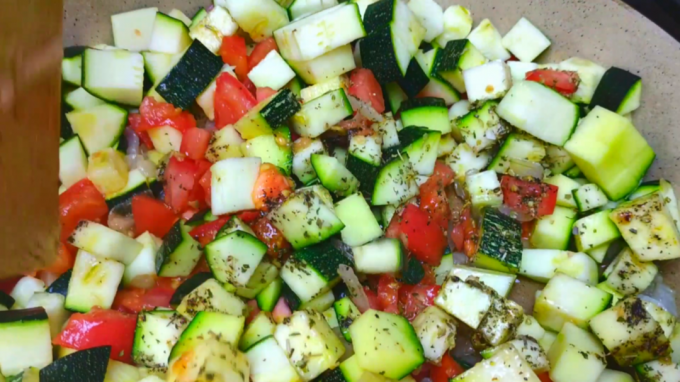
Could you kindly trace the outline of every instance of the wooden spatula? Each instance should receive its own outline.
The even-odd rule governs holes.
[[[3,1],[0,16],[0,279],[36,270],[51,263],[56,257],[59,237],[58,200],[58,151],[60,114],[60,66],[62,51],[62,18],[63,12],[61,0],[23,0],[19,1]]]

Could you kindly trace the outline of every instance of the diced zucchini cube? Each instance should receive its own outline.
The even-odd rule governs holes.
[[[496,112],[498,104],[496,101],[488,101],[480,108],[469,112],[463,117],[453,122],[453,124],[460,133],[467,144],[476,152],[480,152],[496,144],[508,132],[508,128],[504,126]]]
[[[502,174],[507,174],[515,176],[522,176],[517,170],[520,168],[524,169],[530,163],[539,164],[546,157],[546,151],[544,143],[527,135],[518,133],[511,133],[505,141],[489,166],[490,169]]]
[[[553,332],[549,331],[546,331],[543,337],[538,340],[539,344],[543,350],[547,353],[548,353],[552,345],[556,339],[557,338],[557,334]]]
[[[244,141],[232,125],[228,125],[215,132],[210,141],[208,149],[206,153],[206,159],[214,163],[224,159],[233,158],[238,158],[243,157],[241,146]]]
[[[274,336],[293,366],[304,381],[310,381],[328,369],[336,367],[339,360],[345,352],[344,346],[339,338],[335,334],[326,321],[322,314],[314,310],[304,310],[296,312],[277,326]]]
[[[193,317],[198,312],[202,311],[215,312],[219,312],[236,316],[243,316],[246,305],[242,300],[229,291],[214,279],[208,279],[203,283],[183,298],[176,310],[181,314],[188,317]]]
[[[606,366],[606,355],[601,343],[591,334],[585,330],[571,323],[567,322],[559,333],[548,354],[548,358],[551,366],[550,377],[554,382],[596,382]]]
[[[501,185],[496,172],[492,170],[488,170],[480,173],[468,176],[466,180],[466,184],[469,195],[470,194],[473,207],[480,210],[486,207],[497,207],[503,204],[503,195],[501,189]]]
[[[482,335],[488,344],[492,346],[497,346],[513,337],[517,328],[523,322],[524,310],[520,305],[511,300],[502,298],[495,298],[489,310],[479,326],[478,330]]]
[[[625,248],[613,261],[605,271],[604,274],[606,278],[606,284],[619,293],[625,295],[637,294],[647,289],[658,273],[658,268],[653,262],[645,263],[641,262],[635,254],[629,248]]]
[[[517,273],[521,262],[522,249],[521,232],[521,224],[516,220],[499,212],[498,210],[490,208],[485,210],[481,226],[481,237],[478,245],[478,249],[473,261],[474,264],[480,267],[504,272]],[[497,176],[494,172],[492,176]]]
[[[523,336],[518,337],[518,338],[498,347],[487,349],[481,352],[482,357],[488,358],[500,350],[508,347],[512,347],[524,358],[535,373],[541,373],[549,370],[549,364],[546,353],[540,346],[536,340],[533,337]]]
[[[513,55],[523,62],[532,62],[544,51],[551,45],[550,40],[536,27],[528,20],[523,16],[503,38],[502,42],[504,47],[510,51]]]
[[[668,382],[680,380],[680,364],[670,362],[667,360],[656,360],[636,366],[636,371],[640,381],[651,382]]]
[[[680,233],[668,209],[659,193],[654,193],[623,204],[614,209],[609,216],[621,233],[625,241],[641,261],[668,260],[680,257]]]
[[[493,61],[482,65],[462,71],[469,100],[472,102],[497,99],[503,97],[509,90],[512,85],[512,77],[508,66],[502,61]]]
[[[466,143],[462,143],[456,147],[451,154],[447,157],[445,161],[453,170],[458,178],[465,179],[468,173],[484,169],[490,162],[491,158],[487,152],[482,152],[476,153],[471,146]]]
[[[590,320],[590,327],[593,333],[600,339],[611,355],[621,366],[628,366],[652,360],[665,355],[669,347],[669,340],[660,325],[645,308],[643,301],[637,298],[630,298],[620,302],[615,306],[597,315]]]
[[[534,228],[530,241],[535,248],[558,249],[562,250],[567,249],[572,232],[572,228],[577,215],[575,210],[564,207],[556,206],[553,214],[539,218]]]
[[[205,247],[206,259],[215,278],[222,283],[230,283],[242,287],[247,285],[267,251],[268,246],[249,233],[241,231],[236,231],[217,238]]]
[[[247,357],[232,345],[214,338],[210,338],[199,342],[196,346],[170,362],[166,378],[166,382],[182,382],[188,379],[198,381],[208,381],[212,380],[217,381],[246,382],[250,382],[250,369]]]
[[[449,276],[435,299],[435,304],[472,328],[477,329],[493,303],[494,296],[486,287],[473,279],[463,280],[456,276]]]
[[[273,35],[274,31],[282,30],[284,26],[289,25],[289,19],[287,11],[273,0],[250,0],[246,2],[239,0],[216,0],[215,4],[225,7],[236,22],[255,42],[259,42]]]
[[[265,338],[273,336],[276,328],[276,324],[269,312],[260,311],[250,323],[248,323],[240,339],[238,346],[241,351],[246,351],[251,348],[251,347]]]
[[[586,184],[581,186],[577,189],[572,191],[575,201],[580,212],[586,212],[606,205],[609,201],[603,191],[595,184]]]
[[[587,251],[602,245],[610,243],[621,236],[619,230],[610,218],[611,216],[611,210],[604,210],[578,220],[574,224],[574,230],[576,245],[579,251]]]
[[[444,276],[445,277],[450,273],[451,276],[455,276],[464,281],[468,279],[468,277],[474,277],[478,279],[478,281],[492,289],[502,297],[508,297],[517,277],[516,275],[512,274],[477,268],[469,267],[458,265],[453,266],[453,261],[449,254],[448,258],[451,259],[451,266]],[[442,259],[442,265],[445,261],[445,258]],[[435,271],[437,274],[438,270]]]
[[[504,346],[497,350],[491,357],[480,362],[462,374],[451,380],[451,382],[503,381],[506,382],[539,382],[540,380],[532,370],[530,365],[526,361],[524,357],[512,346]]]
[[[228,158],[215,163],[211,168],[212,176],[211,178],[212,212],[215,216],[256,208],[252,195],[259,174],[261,162],[260,158]]]
[[[270,336],[251,347],[246,353],[251,372],[251,378],[252,382],[301,382],[302,379],[289,361],[284,351],[279,345],[274,337]]]
[[[377,311],[372,309],[363,313],[350,327],[350,334],[359,366],[365,370],[381,375],[388,378],[398,380],[408,375],[425,362],[423,348],[413,328],[406,318],[399,315]]]
[[[124,265],[116,261],[112,260],[99,258],[81,249],[76,256],[65,302],[65,307],[70,310],[81,312],[89,312],[92,308],[97,307],[107,309],[111,307],[124,273]]]
[[[143,311],[138,315],[134,341],[132,352],[132,356],[136,364],[151,368],[164,368],[168,366],[168,362],[171,355],[171,351],[189,322],[185,317],[174,311],[159,311]]]
[[[558,192],[557,205],[559,206],[571,208],[576,208],[577,206],[573,196],[572,191],[575,190],[581,186],[578,182],[562,174],[557,174],[545,179],[544,178],[544,182],[558,187]]]
[[[491,60],[499,60],[506,61],[511,57],[510,53],[505,49],[502,43],[502,36],[489,19],[483,19],[480,23],[470,34],[468,38],[474,45],[478,49],[483,53],[485,57]]]
[[[562,273],[591,285],[595,285],[598,280],[598,267],[595,261],[585,253],[556,250],[524,249],[522,256],[522,261],[519,273],[520,274],[540,282],[546,282],[557,273]]]
[[[119,151],[112,148],[106,148],[90,155],[88,159],[87,176],[94,184],[100,192],[107,194],[111,194],[121,190],[125,187],[128,181],[129,168],[126,162],[124,154]]]
[[[472,30],[473,20],[470,11],[466,8],[460,5],[456,5],[452,6],[449,6],[444,12],[443,18],[444,30],[442,34],[438,36],[436,42],[441,46],[445,46],[450,41],[463,39],[467,37]]]
[[[525,314],[522,323],[518,327],[516,333],[517,337],[523,336],[527,336],[539,340],[544,336],[546,332],[543,328],[533,316]]]
[[[439,362],[447,351],[455,346],[456,327],[453,318],[436,306],[430,306],[417,315],[415,319],[412,323],[414,329],[423,347],[425,358],[433,362]]]
[[[599,185],[611,200],[618,200],[631,192],[636,188],[654,159],[655,153],[644,138],[637,130],[630,121],[615,113],[598,106],[593,109],[581,122],[575,132],[564,146],[588,180]]]
[[[600,376],[596,382],[635,382],[631,374],[622,371],[606,369],[600,374]]]
[[[560,331],[566,322],[571,322],[582,328],[586,328],[589,320],[607,307],[611,299],[611,295],[595,287],[558,272],[548,283],[536,300],[534,306],[534,316],[544,328],[555,331]]]
[[[671,359],[676,363],[680,363],[680,323],[675,323],[670,339],[671,355]]]
[[[606,71],[605,68],[591,61],[577,57],[573,57],[562,62],[558,65],[560,70],[573,71],[577,72],[580,78],[580,82],[576,92],[572,96],[573,101],[579,103],[590,104],[595,91]]]

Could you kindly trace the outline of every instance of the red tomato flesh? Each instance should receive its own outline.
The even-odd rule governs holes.
[[[434,304],[434,300],[441,288],[439,285],[427,285],[421,281],[421,284],[415,285],[403,285],[399,290],[399,300],[403,314],[409,321],[413,321],[420,312],[426,308]]]
[[[435,167],[434,173],[425,183],[420,186],[420,209],[428,213],[432,221],[440,226],[445,231],[448,227],[450,216],[450,210],[447,196],[444,188],[449,185],[453,180],[455,175],[451,168],[442,162],[437,161]]]
[[[215,120],[217,128],[223,128],[224,126],[234,124],[250,110],[257,105],[257,101],[251,92],[240,82],[229,73],[223,73],[218,77],[214,100],[215,112]]]
[[[269,163],[261,164],[259,175],[255,183],[252,196],[256,209],[267,210],[283,201],[291,194],[295,184],[292,180],[280,172],[277,167]]]
[[[395,277],[389,274],[383,274],[380,278],[378,285],[378,291],[377,293],[378,303],[382,311],[390,313],[399,314],[399,290],[401,285],[395,278]]]
[[[181,152],[190,158],[195,160],[199,160],[203,159],[208,148],[212,135],[208,130],[197,128],[189,128],[183,135],[180,151]]]
[[[235,67],[235,72],[239,79],[243,80],[248,75],[248,62],[246,42],[244,38],[235,34],[234,36],[227,36],[223,37],[222,44],[220,48],[220,54],[224,63]]]
[[[82,350],[102,346],[111,346],[111,358],[125,363],[132,364],[132,349],[137,319],[136,315],[110,310],[95,309],[86,314],[74,313],[70,318],[62,332],[53,340],[53,344],[77,350]]]
[[[88,220],[98,222],[105,222],[108,215],[108,207],[105,199],[89,179],[83,179],[73,185],[59,196],[59,205],[61,232],[61,240],[64,241],[71,235],[78,223],[82,220]]]
[[[444,252],[448,244],[445,236],[439,224],[430,221],[428,214],[412,204],[409,204],[404,210],[401,220],[400,228],[406,239],[406,246],[413,255],[419,260],[423,262],[434,266],[439,265]]]
[[[137,237],[147,231],[159,238],[163,238],[170,230],[176,222],[178,218],[171,207],[156,199],[143,195],[137,195],[133,197],[131,205],[133,217],[135,222],[135,232]]]
[[[372,106],[380,114],[384,113],[385,107],[382,88],[376,79],[373,73],[370,69],[360,68],[352,71],[350,75],[350,87],[348,91],[349,94]]]
[[[566,96],[574,94],[578,89],[580,82],[580,78],[577,72],[571,71],[563,71],[548,69],[536,69],[538,70],[531,71],[526,74],[526,80],[531,81],[538,82],[547,86]]]
[[[277,229],[267,217],[261,217],[252,224],[251,227],[260,241],[264,242],[268,246],[267,254],[273,258],[282,258],[292,250],[290,243],[285,238],[281,232]]]
[[[447,382],[451,379],[465,372],[465,369],[461,366],[447,353],[443,357],[441,361],[441,365],[437,366],[433,366],[431,370],[430,376],[433,382]]]
[[[558,189],[556,186],[547,184],[536,180],[525,180],[508,175],[504,175],[501,180],[501,187],[503,192],[504,204],[514,211],[521,214],[534,218],[553,214],[556,205]]]

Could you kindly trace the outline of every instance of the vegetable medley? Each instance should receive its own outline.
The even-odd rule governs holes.
[[[536,63],[552,41],[525,17],[503,35],[487,18],[474,27],[471,12],[460,4],[444,9],[433,0],[217,0],[190,18],[178,10],[140,9],[111,16],[114,44],[65,48],[62,139],[59,156],[61,237],[58,260],[50,267],[2,284],[0,311],[0,381],[220,382],[490,382],[585,382],[680,381],[680,328],[674,294],[659,277],[659,262],[680,257],[680,213],[672,185],[665,180],[642,182],[656,154],[636,128],[631,115],[640,105],[643,81],[634,73],[575,57],[560,62]],[[531,303],[519,305],[511,291],[520,278],[544,284]]]

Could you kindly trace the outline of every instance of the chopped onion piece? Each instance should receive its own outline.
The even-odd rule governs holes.
[[[338,268],[338,273],[348,288],[351,299],[357,307],[362,313],[370,309],[368,298],[360,282],[353,269],[345,264],[341,264]]]
[[[652,283],[639,297],[644,300],[654,303],[670,313],[677,318],[678,315],[678,311],[675,298],[675,291],[663,282],[663,278],[659,273],[657,275]]]
[[[525,177],[529,176],[537,179],[542,180],[544,175],[544,171],[543,166],[539,163],[518,159],[513,159],[512,157],[509,161],[509,168],[512,173],[516,176],[521,177]]]
[[[498,209],[501,213],[507,216],[509,216],[521,222],[527,222],[532,220],[535,218],[527,214],[523,214],[513,210],[508,207],[507,205],[503,204]]]

